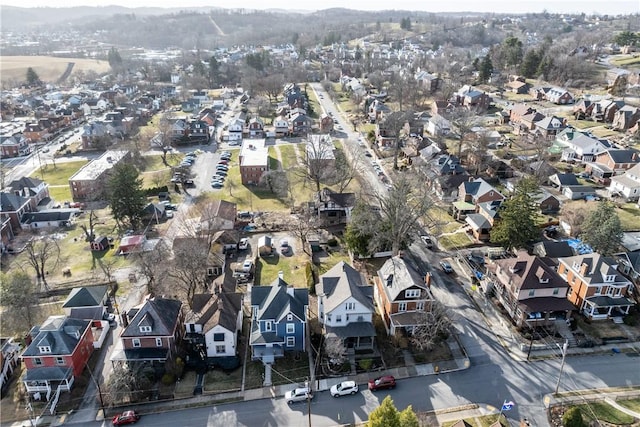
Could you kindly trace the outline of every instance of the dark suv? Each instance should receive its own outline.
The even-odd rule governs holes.
[[[396,385],[396,381],[393,376],[387,375],[389,376],[383,376],[375,379],[369,380],[368,385],[369,390],[374,391],[385,389],[394,389]]]

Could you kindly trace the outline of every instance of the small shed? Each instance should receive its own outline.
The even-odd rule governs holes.
[[[97,236],[94,241],[90,242],[91,251],[94,251],[99,252],[107,250],[110,246],[108,238],[105,236]]]
[[[261,236],[258,241],[258,253],[259,257],[269,256],[273,255],[274,251],[272,240],[270,236]]]
[[[146,241],[146,237],[143,235],[129,235],[131,236],[126,236],[121,239],[120,245],[118,249],[118,254],[122,255],[126,255],[133,252],[143,251],[142,250]]]

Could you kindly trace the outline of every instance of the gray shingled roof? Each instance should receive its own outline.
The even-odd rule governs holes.
[[[320,280],[316,287],[316,294],[325,294],[324,306],[326,311],[330,312],[348,299],[352,297],[369,309],[374,310],[370,298],[366,297],[372,293],[367,291],[363,288],[371,288],[371,286],[365,286],[361,274],[350,265],[342,261],[320,276]]]
[[[73,288],[64,303],[62,308],[81,307],[88,307],[101,305],[104,298],[107,292],[108,287],[105,285],[100,286],[82,287]]]
[[[23,354],[23,356],[39,356],[44,355],[48,356],[65,355],[71,355],[88,327],[89,329],[91,321],[86,320],[69,318],[62,316],[51,316],[40,327],[37,334],[32,341]],[[40,347],[49,347],[51,352],[43,353],[40,351]]]
[[[378,271],[378,277],[382,282],[382,286],[386,291],[390,301],[395,301],[400,294],[407,289],[414,287],[426,290],[427,288],[423,277],[407,259],[396,256],[387,260]]]
[[[207,332],[217,325],[221,326],[230,331],[235,331],[238,314],[241,310],[242,298],[242,294],[238,293],[223,293],[219,294],[198,294],[194,295],[192,305],[192,310],[186,314],[186,318],[189,319],[189,323],[194,323],[203,325],[203,333]]]
[[[181,309],[182,303],[178,300],[159,298],[153,298],[145,301],[142,306],[135,310],[135,314],[128,325],[122,333],[121,337],[158,336],[173,336],[177,325]],[[140,332],[140,325],[151,326],[151,332],[145,333]]]
[[[615,261],[600,254],[596,253],[589,254],[579,255],[560,259],[559,261],[575,271],[581,278],[584,282],[588,284],[592,283],[596,284],[600,283],[604,283],[604,278],[608,275],[615,275],[614,282],[627,282],[629,281],[614,268]],[[587,268],[584,275],[580,275],[579,272],[582,264],[586,264]],[[577,268],[572,267],[577,263]]]

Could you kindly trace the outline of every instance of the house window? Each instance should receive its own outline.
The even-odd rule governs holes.
[[[536,290],[533,289],[529,290],[528,295],[529,297],[533,297],[535,295],[535,291]]]
[[[554,288],[553,293],[553,295],[557,295],[559,294],[559,290],[558,288]]]
[[[34,358],[33,360],[35,365],[39,366],[43,364],[42,360],[39,358]]]
[[[403,302],[402,302],[398,304],[398,310],[399,312],[403,312],[407,310],[407,303]]]
[[[424,311],[425,304],[424,301],[421,301],[416,304],[416,310],[419,311]]]
[[[405,297],[408,298],[415,298],[419,297],[420,293],[421,292],[417,289],[409,289],[405,291]]]
[[[140,332],[143,333],[148,333],[152,331],[152,330],[151,326],[143,325],[142,324],[139,328]]]
[[[333,321],[332,320],[332,316],[331,314],[327,314],[326,316],[326,320],[329,322]]]
[[[256,318],[258,314],[258,308],[259,307],[255,306],[253,308],[253,317]]]
[[[341,315],[336,315],[336,322],[341,322],[342,320]]]
[[[346,303],[346,310],[355,310],[355,302],[348,302],[350,303]]]
[[[287,317],[287,321],[291,321],[293,320],[293,316],[292,314],[288,314]]]
[[[134,338],[133,340],[132,338],[132,343],[134,348],[140,347],[141,346],[140,341],[140,339]]]
[[[65,363],[65,361],[63,357],[56,357],[56,363],[59,365],[64,365]]]
[[[265,331],[269,332],[270,331],[272,330],[272,322],[270,321],[266,321],[265,324]]]
[[[161,338],[157,338],[155,339],[156,345],[157,347],[161,347],[163,346],[163,342]]]
[[[291,336],[290,336],[286,338],[286,346],[289,347],[294,347],[295,345],[295,337]]]
[[[222,354],[226,352],[226,346],[224,345],[216,345],[215,350],[217,354]]]
[[[602,291],[602,286],[596,286],[595,289],[595,295],[601,295]]]
[[[286,332],[287,334],[291,334],[295,332],[295,324],[291,323],[287,323],[286,326]]]
[[[605,279],[606,282],[614,282],[615,280],[615,275],[607,275]]]
[[[49,354],[51,353],[51,347],[49,346],[39,346],[38,348],[40,353]]]
[[[224,341],[225,339],[225,334],[223,333],[215,333],[213,336],[213,341],[218,342]]]

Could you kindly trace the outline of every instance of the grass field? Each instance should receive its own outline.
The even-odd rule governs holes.
[[[68,63],[72,62],[75,63],[70,76],[82,72],[93,71],[97,73],[104,73],[110,70],[108,62],[91,59],[63,58],[43,56],[3,56],[0,62],[0,78],[3,85],[15,81],[21,82],[26,80],[26,71],[31,66],[43,82],[55,82],[60,78],[67,68]]]
[[[633,54],[635,55],[627,55],[621,56],[611,60],[611,63],[617,66],[626,66],[640,64],[640,55],[639,55]]]
[[[33,172],[30,176],[39,178],[51,185],[68,185],[69,178],[79,170],[83,166],[89,162],[87,161],[73,161],[75,162],[56,163],[55,167],[51,164],[45,165]]]

